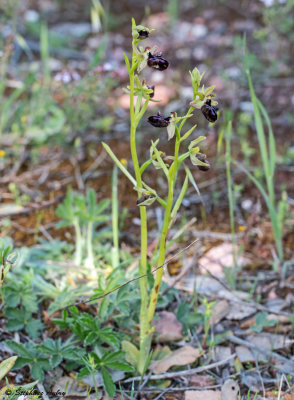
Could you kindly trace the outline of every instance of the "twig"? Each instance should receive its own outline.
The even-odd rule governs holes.
[[[87,170],[82,173],[82,177],[85,181],[86,180],[91,176],[92,172],[96,170],[101,163],[103,162],[107,155],[106,151],[103,149],[101,152],[89,167]]]
[[[71,163],[74,168],[74,173],[77,184],[79,190],[82,191],[86,188],[85,187],[83,179],[80,168],[79,164],[75,158],[74,157],[70,157],[70,161]]]
[[[236,356],[236,353],[235,353],[223,360],[204,366],[191,369],[188,370],[172,372],[160,374],[155,374],[150,376],[150,380],[153,380],[166,379],[191,375],[212,369],[225,364]],[[134,381],[139,381],[143,378],[140,376],[132,378],[129,378],[123,381],[123,383],[126,383]]]
[[[135,397],[136,400],[137,398],[138,397],[140,393],[146,385],[147,384],[152,373],[151,371],[144,379],[142,383],[141,384],[138,389],[137,394]]]
[[[44,400],[50,400],[48,396],[42,383],[38,382],[40,383],[37,383],[37,386],[41,395],[43,399]]]
[[[194,390],[203,391],[208,390],[221,388],[222,385],[213,385],[211,386],[204,386],[206,387],[200,386],[195,386],[175,387],[170,387],[165,390],[164,393],[171,392],[180,392],[190,390]],[[161,392],[162,390],[162,388],[151,387],[144,389],[144,393],[152,393]],[[124,392],[131,392],[131,390],[124,390]]]
[[[103,298],[116,291],[132,282],[136,281],[144,277],[148,276],[152,274],[161,268],[164,268],[169,262],[188,249],[199,240],[197,239],[196,239],[187,246],[168,259],[166,262],[150,271],[150,272],[132,279],[103,294],[97,297],[91,298],[90,299],[86,301],[82,301],[71,304],[59,309],[59,310],[63,310],[73,306],[75,306],[92,302],[96,300],[99,300]]]
[[[0,213],[0,217],[14,216],[19,215],[24,215],[32,212],[35,211],[47,208],[60,202],[66,196],[64,195],[60,195],[53,199],[54,200],[47,201],[39,205],[34,205],[30,207],[25,208],[18,210],[12,211],[14,210],[5,212],[5,215],[4,215]]]
[[[158,396],[156,396],[154,400],[158,400],[164,396],[164,394],[165,394],[170,391],[171,388],[167,388],[161,392]]]
[[[285,363],[290,364],[294,367],[294,362],[289,359],[286,358],[275,352],[268,350],[267,349],[263,347],[259,347],[254,344],[247,341],[239,338],[231,334],[227,334],[226,336],[227,340],[228,340],[233,343],[244,346],[258,352],[268,356],[271,358],[275,358]]]

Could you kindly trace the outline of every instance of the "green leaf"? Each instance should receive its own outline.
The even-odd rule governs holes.
[[[120,351],[115,352],[111,351],[109,351],[105,353],[102,358],[103,363],[106,364],[110,363],[115,362],[122,359],[124,355],[124,352]]]
[[[26,332],[28,333],[31,338],[35,339],[39,338],[40,334],[40,332],[38,332],[44,328],[44,327],[43,323],[37,319],[32,319],[28,321],[25,327]]]
[[[51,353],[56,351],[57,345],[55,341],[51,338],[47,338],[42,344],[43,345],[38,346],[39,349],[45,351],[47,353]]]
[[[40,367],[45,370],[49,370],[52,369],[50,363],[49,359],[45,358],[39,358],[37,362],[39,367]]]
[[[95,332],[90,332],[86,337],[84,340],[84,345],[87,346],[94,344],[98,339],[99,337],[98,331],[97,333]]]
[[[111,376],[109,372],[103,367],[101,369],[103,382],[104,384],[105,389],[108,395],[108,396],[113,397],[115,393],[116,388]]]
[[[131,176],[131,175],[117,158],[110,148],[106,143],[102,142],[102,144],[105,149],[110,156],[119,168],[124,174],[132,183],[135,187],[137,184],[136,180]]]
[[[181,189],[181,191],[175,204],[172,210],[171,215],[171,219],[173,220],[177,214],[178,211],[182,203],[184,197],[187,191],[188,185],[188,177],[186,174],[185,180]]]
[[[36,363],[32,365],[31,370],[31,376],[34,377],[32,378],[41,382],[43,382],[44,378],[44,374],[43,369],[41,369],[39,364],[37,363]]]
[[[198,125],[195,125],[189,130],[181,137],[180,142],[182,142],[188,138],[192,133],[197,126]]]
[[[155,143],[152,141],[151,140],[151,145],[154,152],[156,156],[158,162],[161,167],[161,168],[164,172],[167,177],[168,177],[168,170],[163,160],[162,159],[161,155],[156,146],[157,142]],[[151,156],[152,158],[152,153]]]
[[[14,319],[9,319],[6,324],[6,328],[11,331],[15,331],[20,330],[24,327],[24,323],[22,321]]]
[[[80,379],[86,377],[90,375],[89,369],[87,367],[83,367],[79,372],[78,374],[78,378]]]
[[[121,362],[114,362],[110,363],[107,363],[107,367],[108,367],[115,370],[119,370],[127,372],[131,372],[135,369],[129,365],[125,363]]]
[[[108,315],[108,308],[110,304],[110,302],[109,298],[105,297],[102,301],[100,305],[99,312],[100,317],[103,319]]]
[[[18,357],[18,358],[15,363],[13,369],[14,370],[16,370],[22,368],[23,366],[30,365],[32,362],[32,358],[30,358]]]
[[[82,359],[85,355],[86,354],[84,349],[74,346],[73,346],[68,349],[64,350],[63,350],[62,354],[65,359],[78,361]]]
[[[139,356],[139,351],[135,345],[128,341],[124,340],[122,342],[122,349],[125,353],[125,357],[126,361],[130,363],[132,366],[136,367]]]
[[[196,191],[196,193],[197,193],[200,198],[201,196],[201,195],[198,187],[190,170],[188,169],[190,168],[185,167],[185,170],[190,182],[193,186]]]
[[[96,214],[100,214],[101,213],[107,209],[110,203],[109,199],[105,199],[101,201],[97,206],[96,211],[95,209]]]
[[[16,307],[19,303],[21,298],[19,294],[12,292],[9,291],[6,295],[6,290],[5,292],[5,302],[6,306],[11,307]]]
[[[23,345],[11,340],[7,340],[9,341],[5,341],[5,344],[12,350],[17,354],[23,357],[28,359],[32,359],[31,353],[26,349]]]
[[[55,354],[55,356],[54,354],[50,360],[51,367],[52,369],[56,367],[62,362],[63,358],[61,355],[57,354]]]
[[[114,333],[105,333],[105,334],[100,332],[100,337],[104,342],[117,349],[119,349],[120,345],[120,341],[119,340]]]

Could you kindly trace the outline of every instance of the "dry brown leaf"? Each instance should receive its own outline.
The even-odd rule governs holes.
[[[176,341],[182,339],[182,331],[183,327],[181,323],[177,319],[175,315],[171,312],[163,311],[158,313],[159,317],[159,320],[155,322],[155,333],[159,335],[155,338],[159,342],[165,342]]]
[[[180,366],[190,364],[194,362],[201,356],[201,352],[197,349],[190,346],[185,346],[175,351],[170,355],[160,360],[155,361],[151,361],[149,368],[152,372],[157,374],[166,372],[170,368],[173,366]]]
[[[234,302],[232,301],[230,305],[230,310],[229,314],[226,317],[226,319],[231,320],[241,320],[251,315],[256,312],[256,308],[250,305],[244,304],[246,303]]]
[[[202,391],[195,391],[191,390],[185,392],[185,400],[222,400],[221,397],[221,392],[219,391],[208,390]]]
[[[220,321],[227,315],[229,314],[230,309],[230,305],[228,301],[224,300],[220,300],[215,303],[212,308],[212,314],[210,320],[210,324],[214,325],[218,323]]]
[[[230,357],[232,353],[230,347],[226,346],[222,346],[220,345],[214,347],[213,357],[213,361],[217,362],[218,361],[224,360]],[[229,361],[230,366],[231,365],[233,365],[233,359]]]
[[[231,268],[235,267],[234,266],[233,251],[233,247],[232,243],[227,242],[223,242],[223,243],[210,249],[206,254],[199,259],[199,265],[205,268],[200,269],[202,270],[203,274],[206,274],[206,270],[217,276],[224,276],[224,267]],[[249,262],[244,257],[240,256],[237,261],[239,265],[243,265]]]
[[[215,383],[214,382],[213,378],[209,375],[203,375],[195,374],[190,376],[190,385],[202,387],[211,386]]]
[[[247,336],[247,341],[253,344],[260,349],[264,349],[268,351],[274,350],[278,350],[282,348],[287,348],[292,345],[293,341],[289,339],[284,335],[280,335],[265,333],[258,334]],[[244,346],[236,346],[236,353],[241,363],[257,360],[260,361],[266,361],[268,356],[260,352],[253,350],[255,349],[250,349]]]

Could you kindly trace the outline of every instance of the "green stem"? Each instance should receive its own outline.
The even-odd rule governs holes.
[[[147,310],[148,304],[148,287],[147,276],[139,280],[141,302],[140,315],[140,343],[139,358],[137,363],[137,367],[140,374],[144,374],[145,363],[149,353],[151,344],[151,337],[150,326],[148,322]],[[130,77],[130,121],[131,125],[130,132],[130,143],[132,159],[138,188],[143,188],[136,146],[136,127],[138,123],[138,108],[136,114],[134,107],[134,69],[132,68],[129,75]],[[143,275],[147,273],[147,216],[145,207],[140,207],[141,231],[141,257],[139,267],[139,274]],[[134,53],[133,51],[132,66],[134,65]],[[137,197],[141,197],[139,193]]]
[[[94,386],[96,396],[96,400],[98,400],[100,398],[97,386],[95,376],[95,372],[97,372],[92,370],[91,373]]]
[[[96,275],[94,263],[93,248],[92,244],[93,238],[93,222],[91,221],[88,222],[87,233],[87,267],[92,271],[90,272],[94,272],[94,275]]]
[[[112,177],[112,228],[113,238],[112,259],[112,267],[115,268],[119,265],[119,239],[118,218],[118,197],[117,186],[118,170],[116,165],[114,165],[114,167]]]
[[[235,290],[237,268],[236,245],[236,241],[234,221],[234,198],[232,186],[231,175],[231,136],[232,124],[230,120],[227,127],[226,146],[226,166],[227,184],[229,203],[230,226],[231,230],[233,247],[233,256],[234,268],[233,281],[232,283]]]
[[[75,233],[76,244],[75,247],[75,257],[74,261],[76,265],[81,265],[82,255],[82,236],[80,226],[78,220],[78,218],[76,218],[73,224],[74,225]]]
[[[158,265],[164,264],[166,255],[166,241],[168,232],[170,225],[173,202],[175,181],[175,177],[177,172],[178,165],[178,161],[180,142],[180,129],[177,128],[176,133],[175,151],[174,155],[175,157],[173,165],[171,167],[169,176],[168,181],[168,195],[163,224],[162,230],[160,238],[159,248],[159,252]],[[148,320],[149,324],[151,324],[155,311],[157,302],[164,269],[160,267],[156,273],[154,285],[151,293],[150,298],[148,310]]]

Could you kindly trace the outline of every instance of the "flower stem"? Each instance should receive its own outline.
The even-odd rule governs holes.
[[[74,222],[75,236],[75,243],[76,241],[75,250],[75,260],[74,260],[76,265],[80,265],[81,264],[82,256],[82,249],[83,243],[81,231],[78,219],[77,217]]]
[[[166,241],[171,220],[171,215],[173,203],[174,190],[175,182],[175,177],[177,172],[179,151],[180,143],[180,129],[177,129],[176,134],[175,150],[174,157],[175,157],[174,162],[170,170],[170,175],[168,179],[168,192],[167,205],[165,211],[163,225],[161,234],[160,238],[159,253],[158,265],[164,264],[166,255]],[[151,324],[155,311],[157,302],[164,269],[160,267],[156,273],[155,282],[151,293],[149,305],[148,310],[148,320],[149,324]]]
[[[151,343],[150,325],[148,322],[147,309],[148,311],[148,287],[147,276],[139,280],[141,302],[140,315],[140,344],[139,357],[137,363],[137,368],[139,373],[143,374],[146,361],[149,354]],[[139,112],[139,107],[134,108],[134,71],[132,67],[130,73],[130,121],[131,125],[130,130],[130,143],[132,159],[138,188],[142,188],[142,181],[136,147],[136,133],[137,119]],[[144,276],[147,272],[147,216],[145,207],[140,207],[141,231],[141,255],[139,267],[139,274]],[[133,54],[133,61],[134,59],[134,52]]]

